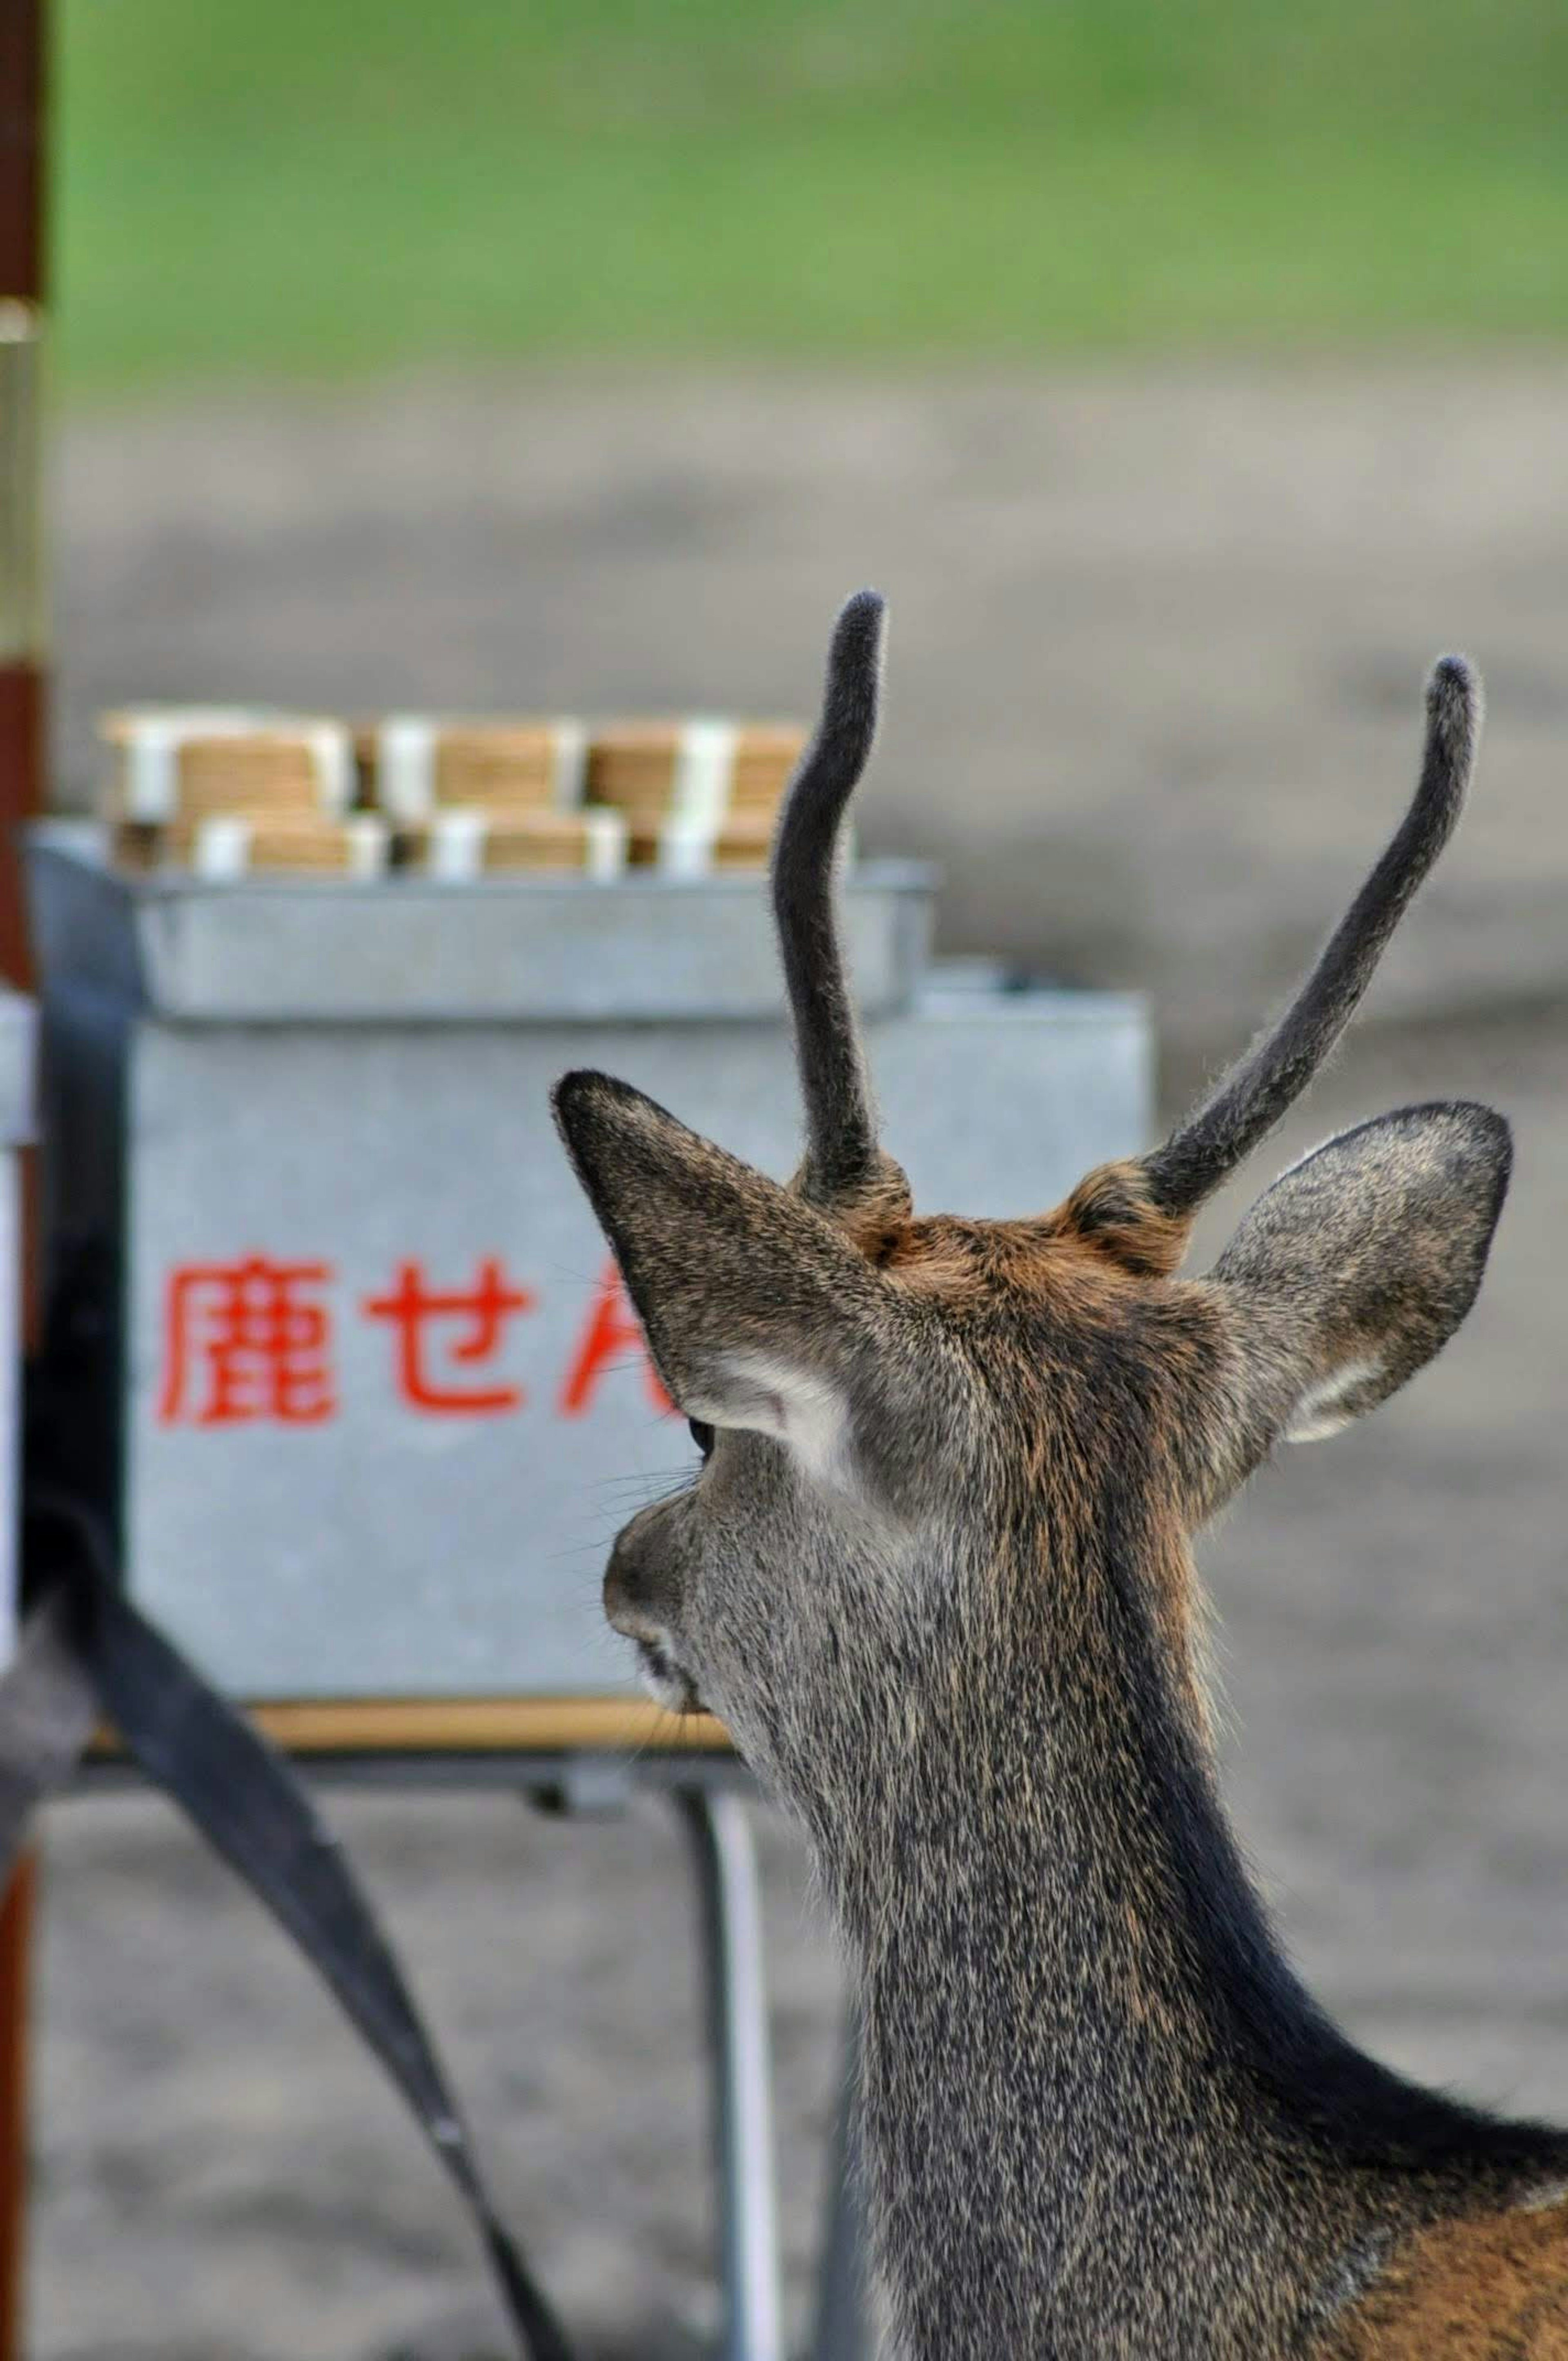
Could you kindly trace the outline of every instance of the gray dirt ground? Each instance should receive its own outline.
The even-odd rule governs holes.
[[[1223,1622],[1233,1794],[1304,1968],[1360,2036],[1398,2064],[1505,2104],[1568,2114],[1568,1585],[1560,1534],[1568,1281],[1558,1242],[1568,1135],[1568,801],[1561,793],[1568,693],[1568,365],[1064,377],[1035,383],[444,385],[72,425],[60,448],[62,767],[78,790],[91,773],[93,710],[127,695],[256,695],[309,702],[800,708],[814,683],[826,613],[857,579],[877,578],[895,601],[892,717],[865,838],[943,855],[948,940],[1158,994],[1177,1095],[1286,980],[1405,791],[1421,665],[1441,644],[1467,645],[1487,669],[1494,718],[1476,809],[1377,993],[1376,1016],[1273,1157],[1398,1099],[1474,1092],[1515,1117],[1519,1172],[1484,1300],[1457,1349],[1375,1422],[1269,1471],[1203,1553]],[[496,2348],[472,2257],[433,2170],[285,1947],[149,1801],[103,1797],[53,1816],[42,1962],[34,2349],[40,2361],[356,2361],[401,2353],[438,2361]],[[512,2203],[569,2308],[610,2353],[675,2353],[709,2325],[696,2000],[677,1836],[659,1818],[568,1829],[504,1801],[352,1799],[333,1808],[411,1960]],[[790,1837],[765,1832],[793,2305],[804,2307],[838,1988]]]

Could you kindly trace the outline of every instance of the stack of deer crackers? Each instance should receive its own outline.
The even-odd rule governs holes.
[[[246,708],[141,708],[111,714],[102,725],[114,762],[108,805],[117,858],[133,869],[182,868],[215,880],[274,872],[370,878],[394,868],[448,881],[539,872],[611,879],[632,864],[684,880],[764,866],[779,802],[804,744],[803,730],[710,719],[626,722],[593,730],[573,719],[475,719],[400,713],[354,728],[338,719]]]
[[[270,871],[362,877],[380,875],[389,863],[389,831],[380,817],[356,809],[358,783],[352,734],[344,723],[328,719],[224,708],[145,708],[107,715],[102,728],[114,760],[107,806],[117,859],[140,871],[174,866],[216,880]]]

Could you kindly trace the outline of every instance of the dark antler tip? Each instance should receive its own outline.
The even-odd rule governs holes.
[[[855,593],[843,604],[833,632],[832,662],[835,672],[847,663],[860,668],[879,664],[885,620],[885,602],[879,592],[867,588]]]
[[[1478,727],[1484,697],[1479,674],[1464,656],[1448,653],[1435,662],[1427,685],[1427,707],[1433,724],[1452,729],[1457,725],[1467,725],[1472,731]]]

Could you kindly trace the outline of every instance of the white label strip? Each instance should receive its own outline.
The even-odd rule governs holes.
[[[375,815],[352,815],[345,823],[348,839],[348,874],[356,879],[373,879],[382,875],[388,866],[388,832],[382,820]]]
[[[448,882],[462,882],[479,878],[485,872],[484,853],[490,829],[490,817],[483,811],[466,808],[453,808],[437,813],[430,824],[426,864],[428,875]]]
[[[620,875],[626,867],[629,836],[628,822],[622,814],[605,807],[587,807],[581,815],[587,833],[584,868],[587,875],[601,882]]]
[[[671,800],[671,818],[679,821],[690,821],[711,830],[720,824],[729,806],[739,730],[732,722],[706,719],[690,721],[681,730]]]
[[[430,719],[413,716],[392,716],[384,720],[378,730],[376,744],[377,798],[384,812],[401,824],[415,824],[429,817],[434,807],[437,727]]]
[[[713,846],[718,829],[684,818],[666,823],[658,835],[656,866],[659,872],[666,876],[685,881],[705,877],[711,873]]]
[[[302,733],[316,778],[318,796],[324,817],[340,820],[351,810],[356,785],[352,740],[345,725],[325,721],[307,726]]]
[[[175,816],[178,795],[178,756],[181,735],[178,724],[148,722],[140,726],[123,750],[123,781],[126,815],[133,823],[163,825]]]
[[[192,873],[209,882],[233,882],[245,876],[249,868],[253,825],[247,820],[231,816],[209,817],[197,824],[192,843]]]
[[[552,749],[553,798],[555,810],[575,814],[581,807],[586,788],[588,735],[585,723],[562,719],[552,726]]]

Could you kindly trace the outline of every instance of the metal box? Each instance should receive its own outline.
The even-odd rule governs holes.
[[[603,1627],[598,1587],[609,1539],[634,1507],[692,1463],[685,1424],[663,1411],[606,1249],[552,1129],[547,1092],[563,1070],[587,1064],[626,1077],[739,1155],[783,1175],[799,1152],[796,1086],[775,983],[770,1017],[647,1022],[635,998],[615,1022],[433,1017],[275,1017],[246,1023],[155,1004],[156,969],[70,950],[71,930],[40,907],[51,1072],[64,1139],[77,1143],[51,1191],[62,1238],[105,1240],[119,1332],[105,1380],[117,1424],[126,1577],[138,1598],[221,1684],[250,1698],[607,1695],[629,1686],[628,1653]],[[1139,1144],[1148,1114],[1150,1050],[1141,1005],[1124,998],[1007,988],[991,970],[938,971],[869,1031],[886,1135],[926,1207],[998,1214],[1046,1208],[1091,1164]],[[762,895],[751,885],[752,961],[773,958]],[[34,875],[46,903],[58,855]],[[239,926],[249,891],[228,889]],[[307,895],[324,927],[331,898]]]

